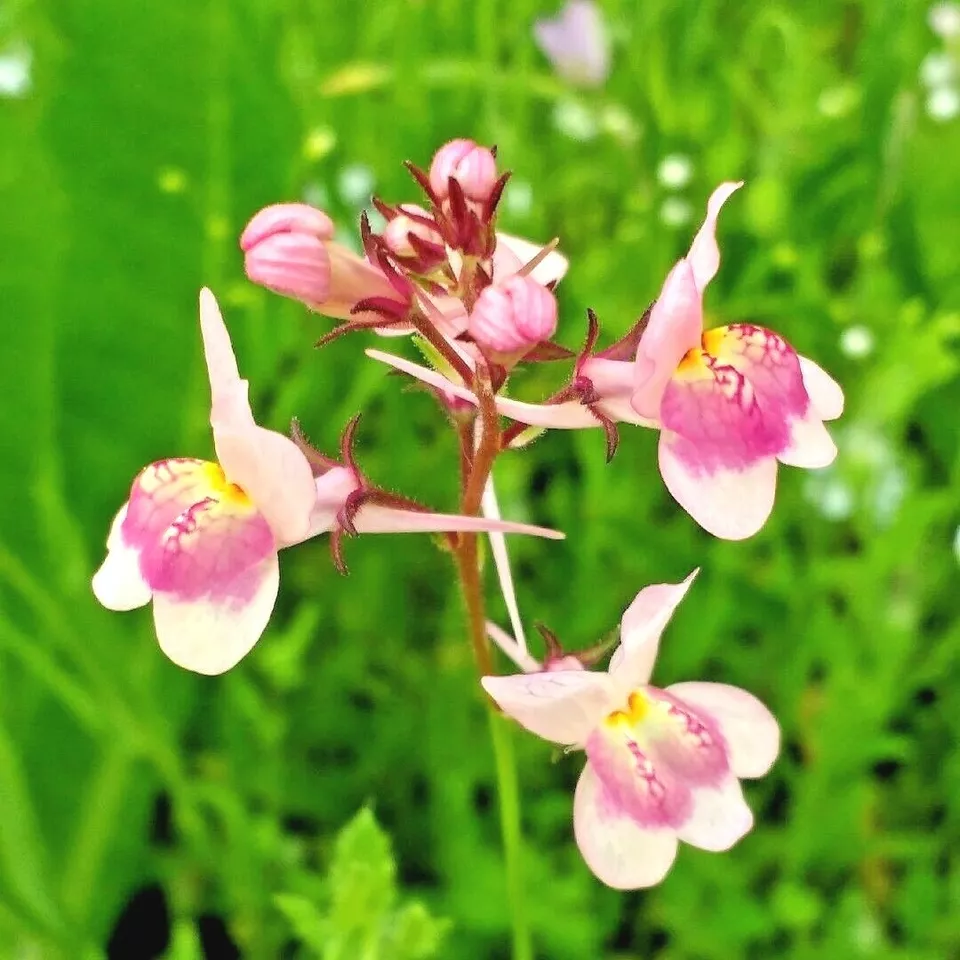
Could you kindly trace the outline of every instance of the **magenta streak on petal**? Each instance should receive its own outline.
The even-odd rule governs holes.
[[[612,723],[608,717],[592,732],[585,745],[586,753],[604,789],[604,793],[612,811],[627,815],[638,824],[645,827],[679,827],[689,818],[693,805],[691,789],[668,769],[656,766],[648,755],[644,753],[632,731],[625,723]]]
[[[730,774],[726,743],[716,723],[706,716],[698,713],[672,695],[656,688],[646,687],[644,693],[648,706],[641,724],[642,739],[649,753],[654,759],[658,769],[667,768],[680,780],[692,787],[716,786]]]
[[[662,402],[661,417],[664,428],[678,436],[672,449],[693,475],[713,474],[721,470],[742,470],[785,449],[789,443],[789,425],[781,418],[765,418],[751,383],[732,366],[721,365],[708,356],[698,376],[675,377],[668,383]]]
[[[193,458],[171,458],[148,465],[133,482],[126,514],[121,527],[121,536],[124,543],[139,551],[157,542],[171,523],[186,510],[208,494],[208,485],[206,473],[207,462]]]
[[[232,601],[241,605],[250,599],[261,578],[252,572],[266,558],[276,552],[276,544],[268,523],[261,513],[251,509],[238,509],[234,504],[209,497],[190,507],[172,522],[159,540],[143,549],[140,562],[144,578],[154,591],[168,593],[181,602],[208,598],[215,601]]]

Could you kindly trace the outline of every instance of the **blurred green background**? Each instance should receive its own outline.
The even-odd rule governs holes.
[[[826,472],[783,471],[774,518],[748,543],[715,542],[673,504],[656,475],[654,434],[626,427],[614,464],[605,466],[601,432],[552,433],[497,467],[505,514],[565,528],[567,543],[513,541],[522,610],[577,649],[607,634],[639,587],[704,570],[667,633],[655,680],[725,680],[755,691],[783,721],[784,753],[770,777],[746,787],[759,827],[726,855],[685,849],[661,888],[623,896],[591,877],[571,840],[570,804],[581,760],[519,735],[528,889],[540,958],[945,960],[960,955],[960,670],[957,653],[960,314],[957,57],[929,27],[927,4],[905,0],[602,2],[614,40],[612,76],[602,89],[578,92],[557,79],[530,36],[533,19],[555,11],[537,0],[205,0],[4,0],[0,6],[0,525],[0,957],[141,957],[506,958],[509,932],[491,747],[447,558],[425,537],[366,538],[346,544],[350,577],[337,575],[322,540],[287,553],[279,610],[260,645],[230,675],[209,679],[179,671],[156,648],[148,610],[116,615],[98,608],[88,588],[111,520],[136,472],[152,459],[212,453],[195,303],[201,283],[219,294],[261,422],[282,430],[295,413],[317,444],[332,451],[343,423],[363,409],[359,456],[372,479],[443,509],[455,505],[456,448],[434,403],[362,357],[363,336],[312,351],[329,322],[248,284],[235,238],[262,204],[303,197],[329,210],[349,236],[372,190],[390,201],[417,199],[400,161],[428,162],[436,146],[456,135],[498,144],[503,167],[514,170],[501,223],[538,241],[559,235],[572,267],[560,289],[562,342],[576,346],[590,305],[612,340],[647,304],[697,228],[709,190],[723,178],[748,181],[721,218],[722,269],[707,298],[711,322],[751,320],[777,329],[845,384],[849,407],[835,431],[842,455]],[[519,396],[541,397],[557,376],[541,369],[516,383]]]

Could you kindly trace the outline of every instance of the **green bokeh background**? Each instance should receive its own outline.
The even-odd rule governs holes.
[[[561,342],[577,345],[588,305],[598,310],[608,340],[626,330],[689,242],[711,188],[723,178],[748,181],[722,215],[723,266],[707,297],[711,323],[750,320],[776,328],[837,376],[848,393],[837,465],[819,474],[784,469],[773,519],[748,543],[715,542],[674,505],[658,480],[653,433],[627,427],[616,460],[607,467],[600,432],[550,434],[497,467],[505,514],[564,528],[566,543],[512,543],[526,622],[545,620],[575,649],[606,635],[640,586],[703,571],[666,635],[656,680],[715,679],[748,687],[772,707],[784,726],[784,753],[770,776],[746,787],[758,828],[726,855],[685,849],[662,887],[628,896],[605,889],[586,870],[571,839],[570,802],[580,760],[518,735],[530,909],[539,958],[937,960],[960,956],[960,727],[957,555],[960,122],[927,117],[919,64],[942,45],[926,24],[926,5],[908,0],[734,3],[729,0],[608,0],[602,4],[615,38],[612,78],[600,91],[576,92],[555,78],[530,38],[537,0],[204,0],[2,0],[0,50],[32,50],[32,89],[0,104],[0,957],[138,957],[506,958],[509,922],[491,749],[447,558],[426,537],[363,538],[347,545],[350,577],[339,577],[321,540],[285,555],[279,609],[260,645],[228,676],[201,679],[173,667],[156,648],[148,611],[114,615],[97,607],[88,587],[111,519],[141,465],[164,456],[212,454],[195,304],[201,283],[219,294],[260,422],[282,430],[295,413],[318,445],[332,451],[344,422],[363,409],[359,456],[372,479],[443,509],[455,505],[456,447],[432,401],[363,358],[364,336],[313,352],[311,343],[330,323],[245,282],[236,238],[246,219],[266,202],[307,197],[324,206],[349,235],[370,189],[389,200],[417,199],[401,161],[427,163],[437,145],[456,135],[496,144],[515,177],[502,218],[506,228],[541,241],[559,235],[572,267],[561,287]],[[693,163],[690,184],[670,191],[655,176],[661,159],[679,152]],[[843,332],[858,326],[872,335],[873,351],[859,358],[841,350]],[[557,377],[541,369],[518,380],[517,395],[541,397]]]

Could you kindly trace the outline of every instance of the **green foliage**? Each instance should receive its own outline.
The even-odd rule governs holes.
[[[838,377],[848,391],[837,465],[818,473],[783,469],[774,518],[748,543],[718,543],[696,528],[662,490],[650,433],[625,428],[616,461],[606,466],[600,432],[548,433],[497,468],[503,514],[564,528],[566,543],[511,542],[524,618],[548,622],[573,649],[605,636],[640,586],[704,570],[665,637],[656,680],[725,680],[755,691],[782,719],[785,753],[768,779],[746,786],[758,828],[724,855],[685,849],[662,887],[626,897],[599,886],[576,854],[569,811],[580,760],[518,735],[528,892],[538,956],[559,960],[730,960],[734,958],[942,960],[960,953],[960,627],[957,576],[960,283],[955,158],[960,152],[960,124],[927,117],[918,67],[938,45],[916,0],[732,3],[722,0],[610,0],[602,4],[616,37],[613,76],[600,91],[572,92],[554,78],[530,39],[535,0],[215,1],[14,0],[0,8],[0,55],[21,42],[33,52],[31,91],[0,101],[0,439],[0,956],[99,958],[137,891],[159,889],[169,912],[169,938],[152,955],[191,960],[210,952],[206,921],[216,916],[245,958],[281,957],[293,938],[327,956],[361,941],[382,958],[440,955],[449,960],[506,956],[509,918],[489,737],[447,558],[427,537],[360,538],[345,545],[351,576],[338,576],[321,541],[287,552],[279,610],[259,647],[229,676],[202,679],[177,670],[157,650],[148,611],[113,615],[97,607],[88,589],[112,517],[140,466],[162,456],[211,454],[195,298],[202,282],[219,294],[260,422],[282,430],[295,413],[319,447],[332,451],[344,422],[363,409],[358,456],[372,479],[443,509],[453,507],[457,452],[434,401],[362,358],[363,337],[311,351],[327,322],[246,282],[235,236],[258,206],[280,199],[319,198],[347,232],[359,214],[343,174],[362,165],[387,201],[416,199],[400,161],[426,162],[443,139],[461,135],[496,144],[515,178],[503,225],[538,241],[559,235],[572,267],[561,288],[561,342],[578,345],[588,305],[599,313],[607,343],[627,329],[688,243],[711,187],[726,177],[748,181],[721,219],[723,265],[706,301],[711,323],[748,320],[774,327]],[[655,175],[661,159],[676,152],[692,161],[690,184],[668,189]],[[516,395],[536,399],[557,383],[547,367],[517,380]],[[840,348],[851,327],[868,332],[873,350],[859,357]],[[350,819],[369,802],[392,840],[398,865],[369,813]]]

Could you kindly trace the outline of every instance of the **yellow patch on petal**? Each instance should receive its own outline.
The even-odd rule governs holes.
[[[674,376],[681,380],[698,380],[703,379],[711,375],[706,352],[698,347],[689,349],[681,360]]]
[[[254,509],[252,500],[240,486],[227,480],[226,476],[221,466],[214,462],[204,462],[201,470],[206,484],[209,488],[211,496],[220,502],[239,510]]]
[[[650,706],[648,699],[640,691],[635,691],[629,694],[626,709],[613,711],[606,717],[604,722],[611,727],[627,726],[636,727],[648,716]]]

